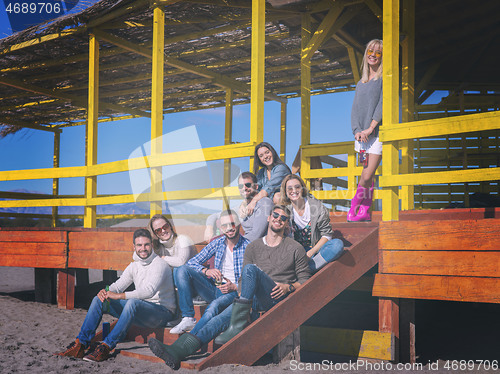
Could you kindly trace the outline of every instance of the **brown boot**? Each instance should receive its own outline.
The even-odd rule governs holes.
[[[85,348],[87,348],[81,343],[80,342],[78,338],[76,340],[69,345],[68,346],[65,351],[58,353],[56,353],[56,355],[69,357],[82,358],[84,357]]]
[[[88,361],[95,362],[99,362],[107,360],[109,358],[111,349],[107,344],[103,343],[101,343],[91,352],[84,357],[83,356],[83,360]]]

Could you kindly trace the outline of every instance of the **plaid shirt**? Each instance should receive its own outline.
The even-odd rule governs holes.
[[[211,258],[215,253],[215,268],[222,270],[222,262],[226,247],[226,236],[222,236],[219,238],[215,239],[205,246],[202,251],[188,261],[187,265],[196,270],[201,272],[204,267],[203,264]],[[241,276],[244,252],[246,247],[249,243],[249,240],[240,235],[238,242],[233,250],[234,269],[236,284],[238,284]]]

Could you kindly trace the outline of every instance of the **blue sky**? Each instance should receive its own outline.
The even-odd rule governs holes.
[[[313,96],[311,106],[311,143],[326,143],[353,140],[350,128],[350,113],[354,92]],[[52,167],[53,143],[52,133],[28,129],[23,130],[0,140],[0,170],[14,170]],[[150,140],[150,122],[147,118],[101,123],[98,130],[98,163],[127,159],[133,150]],[[169,114],[164,116],[164,134],[189,126],[195,126],[202,146],[207,147],[222,145],[224,141],[224,108],[208,109],[208,110]],[[60,166],[84,166],[85,126],[64,129],[61,136],[61,151]],[[289,100],[287,115],[287,150],[286,164],[291,165],[300,144],[300,98]],[[265,124],[264,140],[269,142],[279,151],[280,103],[265,102]],[[250,105],[234,106],[233,125],[233,141],[246,143],[249,139]],[[128,173],[98,177],[98,193],[131,193]],[[50,193],[52,189],[52,180],[0,182],[0,190],[5,191],[21,189]],[[83,178],[78,178],[60,179],[60,194],[83,194]],[[3,2],[0,2],[0,38],[11,34],[6,16]],[[234,161],[243,170],[248,169],[248,158]],[[179,146],[189,148],[189,140]]]

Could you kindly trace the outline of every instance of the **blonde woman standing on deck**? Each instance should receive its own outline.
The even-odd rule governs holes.
[[[371,219],[369,211],[373,198],[373,184],[375,172],[381,162],[382,144],[379,140],[379,127],[382,121],[382,52],[383,44],[381,40],[375,39],[368,42],[364,55],[362,66],[362,77],[357,85],[351,113],[351,126],[355,141],[355,149],[359,154],[360,160],[363,164],[363,169],[357,190],[351,202],[351,207],[347,216],[347,221],[367,221]]]

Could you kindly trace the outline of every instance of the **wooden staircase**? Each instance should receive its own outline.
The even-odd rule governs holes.
[[[309,318],[378,263],[378,225],[374,223],[336,224],[335,236],[344,240],[346,251],[340,259],[326,266],[317,273],[299,289],[267,312],[230,341],[194,367],[199,370],[228,363],[252,365],[260,358],[300,326]]]

